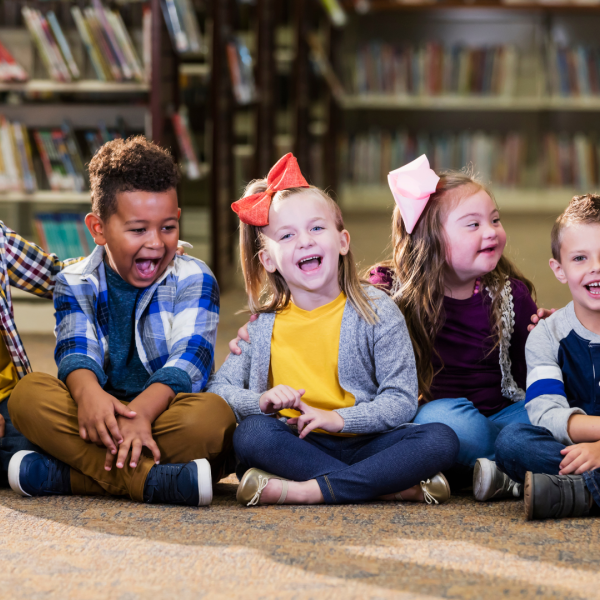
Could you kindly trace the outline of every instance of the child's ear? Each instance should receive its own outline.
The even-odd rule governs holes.
[[[258,254],[258,257],[261,263],[267,272],[274,273],[277,269],[277,268],[266,249],[261,249]]]
[[[341,241],[340,250],[340,255],[344,256],[349,253],[350,245],[350,235],[348,231],[344,229],[340,233],[340,243]]]
[[[85,218],[85,223],[96,244],[101,246],[106,245],[107,242],[104,236],[104,223],[97,215],[93,213],[88,213]]]
[[[563,269],[560,262],[553,258],[549,260],[549,265],[559,282],[565,284],[567,283],[567,279]]]

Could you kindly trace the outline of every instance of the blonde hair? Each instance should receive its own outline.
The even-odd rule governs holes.
[[[279,272],[269,273],[263,266],[257,254],[265,247],[266,236],[262,232],[262,228],[240,222],[240,257],[250,312],[260,314],[280,311],[287,307],[291,299],[291,294],[288,284]],[[367,283],[359,278],[351,249],[348,249],[347,254],[339,257],[338,270],[338,281],[341,289],[356,312],[369,324],[379,321],[363,285]],[[292,188],[276,192],[271,202],[278,202],[297,194],[311,194],[316,195],[325,201],[332,212],[337,230],[341,232],[344,228],[342,213],[336,202],[327,194],[318,188],[311,186],[307,188]],[[268,187],[266,179],[259,179],[249,183],[244,193],[245,196],[265,191]]]
[[[483,190],[494,200],[493,196],[488,188],[469,172],[449,171],[442,173],[436,189],[411,234],[407,233],[399,208],[395,207],[392,219],[392,237],[393,257],[382,265],[392,269],[396,283],[393,298],[403,313],[413,343],[417,366],[420,394],[425,402],[432,399],[430,388],[435,374],[431,359],[434,354],[441,358],[435,349],[434,342],[445,321],[444,302],[447,244],[443,231],[443,216],[463,199]],[[502,256],[494,270],[482,277],[481,288],[488,290],[492,300],[490,315],[495,343],[494,348],[499,344],[502,333],[502,302],[501,293],[509,277],[524,282],[531,294],[535,295],[534,287],[508,258]]]
[[[574,224],[600,224],[600,195],[594,194],[584,194],[586,195],[574,196],[565,210],[556,220],[551,233],[551,246],[553,258],[559,262],[562,260],[560,256],[563,230],[568,226]]]

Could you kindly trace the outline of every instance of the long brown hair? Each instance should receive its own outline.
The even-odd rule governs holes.
[[[250,313],[259,313],[279,312],[289,305],[291,294],[288,284],[279,272],[269,273],[261,264],[258,255],[265,245],[265,238],[262,228],[240,222],[240,257]],[[338,281],[340,287],[353,307],[364,320],[371,324],[375,323],[378,319],[357,271],[351,248],[346,255],[340,255],[338,267]],[[315,194],[326,201],[333,214],[336,227],[339,232],[344,230],[342,213],[336,202],[327,194],[318,188],[311,186],[307,188],[293,188],[280,191],[275,194],[272,201],[281,201],[295,194]],[[265,191],[268,187],[266,179],[250,181],[243,195],[245,196]]]
[[[413,344],[416,359],[420,394],[425,402],[432,399],[430,388],[435,374],[432,362],[432,354],[439,355],[435,349],[434,342],[445,321],[444,300],[447,245],[443,231],[443,220],[448,211],[466,197],[483,190],[494,200],[490,190],[470,173],[449,171],[442,173],[436,188],[412,233],[407,233],[397,205],[394,210],[392,220],[392,258],[382,265],[393,269],[395,282],[393,290],[393,299],[403,312]],[[530,293],[535,296],[534,286],[504,254],[494,270],[482,277],[481,288],[489,291],[491,299],[490,317],[495,344],[494,349],[499,343],[502,330],[501,293],[507,278],[519,279],[526,285]]]

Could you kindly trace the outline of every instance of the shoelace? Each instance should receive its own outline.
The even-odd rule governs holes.
[[[439,504],[439,503],[435,497],[427,490],[426,486],[432,482],[429,478],[428,480],[420,482],[420,486],[423,492],[425,501],[428,504],[433,504],[431,503]]]
[[[70,481],[66,478],[70,478],[70,467],[63,463],[49,458],[48,463],[48,477],[46,481],[46,491],[56,492],[58,490],[62,491],[70,486]]]
[[[269,481],[269,479],[259,474],[258,479],[258,488],[255,494],[252,498],[248,503],[247,506],[252,506],[257,505],[260,500],[262,492],[266,487]]]
[[[511,479],[507,489],[507,493],[512,493],[514,497],[519,497],[520,495],[521,488],[521,484],[518,483],[512,480]]]

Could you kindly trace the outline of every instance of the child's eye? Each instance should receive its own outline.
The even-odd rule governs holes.
[[[476,222],[472,222],[474,223],[469,223],[467,227],[476,227],[480,224]]]
[[[322,230],[325,228],[321,226],[316,226],[312,228],[313,231],[318,230]]]
[[[584,260],[585,260],[585,256],[577,256],[572,259],[576,262],[580,262]]]
[[[139,229],[134,229],[130,230],[131,232],[136,233],[141,233],[145,232],[145,229],[143,228]]]
[[[281,238],[281,240],[284,240],[289,238],[293,235],[290,233],[286,234],[284,234]]]
[[[166,226],[162,229],[164,229],[169,232],[170,232],[176,229],[176,227],[174,226]]]
[[[500,217],[497,217],[497,218],[493,220],[494,225],[495,224],[499,224],[501,221]]]

